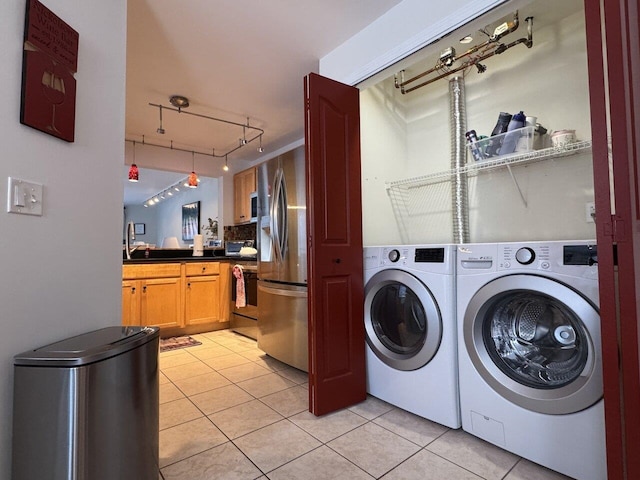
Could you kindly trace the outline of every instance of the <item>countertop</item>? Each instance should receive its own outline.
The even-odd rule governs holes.
[[[130,259],[126,259],[126,255],[123,250],[123,264],[167,263],[194,262],[228,261],[231,262],[257,262],[257,256],[224,256],[224,250],[210,250],[205,249],[203,256],[193,256],[192,249],[149,249],[149,258],[145,258],[145,249],[138,249],[133,252]]]

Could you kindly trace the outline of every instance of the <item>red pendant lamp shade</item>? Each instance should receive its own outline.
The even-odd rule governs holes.
[[[188,179],[188,184],[189,188],[196,188],[198,185],[198,179],[197,174],[193,171],[192,171],[189,176]]]
[[[139,180],[139,173],[137,165],[135,164],[136,163],[132,164],[129,170],[128,177],[129,181],[134,182],[138,182]]]

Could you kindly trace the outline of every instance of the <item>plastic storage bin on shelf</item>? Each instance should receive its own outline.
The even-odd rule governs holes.
[[[534,126],[529,126],[522,128],[510,131],[474,142],[467,145],[469,153],[469,161],[473,162],[477,160],[482,161],[512,155],[525,153],[533,150]],[[496,154],[488,153],[496,151]]]

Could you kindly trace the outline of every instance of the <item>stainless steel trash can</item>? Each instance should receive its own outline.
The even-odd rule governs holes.
[[[158,480],[159,401],[158,366],[159,329],[155,327],[107,327],[14,356],[13,462],[12,466],[13,480]]]

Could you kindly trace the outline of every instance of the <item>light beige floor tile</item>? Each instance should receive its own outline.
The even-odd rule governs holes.
[[[488,480],[500,479],[518,462],[518,457],[510,453],[469,434],[461,430],[450,430],[426,447],[430,451]]]
[[[436,455],[426,450],[422,450],[414,455],[382,477],[385,480],[446,480],[482,480],[480,477]]]
[[[159,359],[159,366],[162,371],[168,368],[179,366],[199,361],[198,359],[191,355],[183,351],[175,352],[171,355],[160,354]]]
[[[190,353],[195,357],[201,360],[206,360],[214,358],[232,354],[233,352],[225,347],[214,343],[215,342],[211,342],[196,350]]]
[[[328,442],[360,426],[367,420],[347,410],[341,410],[318,417],[307,411],[295,415],[289,418],[292,422],[324,443]]]
[[[400,409],[394,409],[381,416],[373,420],[373,422],[423,447],[430,443],[449,430],[448,428],[436,423]]]
[[[272,372],[252,362],[219,370],[219,373],[235,383],[239,382],[260,376],[272,373]]]
[[[525,459],[521,459],[505,478],[505,480],[571,480],[569,477],[529,461]]]
[[[274,372],[276,372],[290,368],[288,365],[267,355],[265,355],[255,360],[255,363]]]
[[[180,349],[175,349],[171,350],[159,351],[159,358],[164,358],[178,354],[180,354],[185,353]]]
[[[204,416],[203,413],[194,406],[189,399],[185,398],[165,403],[159,406],[159,425],[161,430]]]
[[[386,413],[395,408],[391,405],[375,397],[368,395],[366,400],[349,408],[349,410],[370,420],[372,420],[377,417]]]
[[[328,446],[376,478],[389,471],[421,449],[418,446],[387,430],[372,423],[368,423],[328,443]]]
[[[233,342],[225,343],[224,346],[232,351],[236,353],[240,353],[249,351],[253,351],[256,349],[255,345],[251,345],[244,342],[240,342],[237,341]]]
[[[255,480],[263,475],[232,443],[228,442],[221,445],[162,469],[165,480]]]
[[[309,406],[309,394],[308,390],[299,386],[295,386],[260,398],[260,400],[285,417],[288,417],[308,410]]]
[[[212,372],[192,377],[175,380],[175,384],[185,395],[189,396],[201,393],[231,384],[231,382],[217,372],[212,371]]]
[[[161,385],[166,384],[171,382],[161,371],[159,374],[159,385]]]
[[[263,351],[256,347],[255,349],[243,351],[238,354],[241,355],[247,358],[252,361],[254,361],[258,360],[267,356],[267,354]]]
[[[210,373],[214,371],[211,367],[196,359],[195,362],[177,366],[173,366],[168,368],[164,368],[163,372],[170,380],[174,382],[178,380]]]
[[[204,417],[160,431],[159,440],[159,459],[160,467],[164,467],[224,443],[228,441],[227,437],[205,417]]]
[[[269,374],[236,383],[238,386],[257,398],[265,396],[291,387],[296,384],[274,373]]]
[[[324,446],[322,446],[288,463],[269,473],[269,480],[297,480],[301,479],[310,480],[369,480],[374,478],[332,450]]]
[[[320,442],[288,421],[282,420],[236,439],[233,443],[259,468],[264,472],[268,472],[320,446]]]
[[[167,383],[164,383],[159,386],[159,403],[161,404],[165,403],[186,397],[174,384],[168,381]]]
[[[236,366],[244,364],[251,363],[251,360],[236,353],[229,351],[230,353],[226,355],[213,357],[203,360],[206,364],[215,369],[219,370]]]
[[[252,396],[245,391],[235,385],[229,385],[191,396],[190,399],[201,411],[208,415],[254,400]]]
[[[291,367],[287,367],[283,369],[276,371],[277,374],[297,384],[302,384],[308,382],[308,373],[298,369]]]
[[[255,400],[250,402],[244,403],[210,415],[209,417],[220,430],[231,439],[234,439],[283,419],[281,415],[259,401]]]
[[[212,342],[209,338],[202,334],[195,334],[191,335],[192,338],[202,343],[205,345]]]

